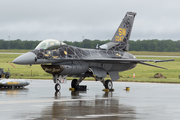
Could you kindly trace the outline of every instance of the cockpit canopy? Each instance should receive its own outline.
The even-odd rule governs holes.
[[[38,46],[34,49],[49,49],[50,50],[58,48],[62,45],[66,45],[66,44],[57,40],[53,39],[47,39],[45,40],[44,40],[38,44]]]

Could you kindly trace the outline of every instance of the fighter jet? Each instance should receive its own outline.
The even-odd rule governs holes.
[[[97,47],[96,49],[88,49],[71,46],[57,40],[52,39],[48,39],[43,41],[37,45],[35,49],[24,54],[14,59],[13,63],[18,64],[25,65],[40,64],[43,70],[48,73],[52,74],[55,85],[55,90],[58,91],[61,89],[60,84],[64,80],[66,80],[66,77],[69,76],[76,78],[78,77],[78,79],[73,79],[71,83],[71,87],[76,89],[83,80],[87,77],[94,77],[96,81],[101,81],[106,89],[113,89],[113,83],[111,82],[119,79],[119,72],[132,69],[139,63],[140,64],[166,69],[165,68],[150,64],[144,62],[157,62],[174,61],[172,60],[152,60],[136,59],[136,57],[131,54],[125,51],[129,51],[129,40],[134,20],[136,13],[134,12],[127,12],[125,16],[110,42]],[[108,75],[110,75],[111,80],[107,80],[103,79]]]

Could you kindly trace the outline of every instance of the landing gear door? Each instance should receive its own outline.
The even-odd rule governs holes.
[[[59,77],[60,83],[63,83],[61,84],[66,83],[67,83],[67,78],[66,80],[67,75],[60,75]]]
[[[115,81],[119,79],[120,77],[119,76],[119,72],[117,71],[113,71],[109,72],[109,73],[112,80],[113,81]]]

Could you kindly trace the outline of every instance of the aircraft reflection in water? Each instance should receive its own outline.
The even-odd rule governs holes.
[[[119,119],[134,119],[136,114],[134,110],[134,107],[126,105],[119,104],[119,98],[117,99],[113,98],[113,93],[111,92],[105,92],[105,95],[104,93],[102,98],[102,96],[96,96],[95,99],[84,100],[80,98],[84,97],[80,95],[82,93],[79,91],[72,91],[71,96],[72,94],[72,98],[76,98],[77,100],[78,101],[58,102],[53,102],[52,106],[49,106],[44,109],[41,113],[41,117],[38,119],[44,119],[42,118],[51,119],[75,119],[88,119],[86,118],[93,119],[97,119],[97,118],[105,120],[108,119],[116,120]]]
[[[4,94],[4,92],[7,96],[8,97],[16,97],[20,95],[28,95],[26,93],[29,91],[28,90],[27,88],[20,89],[22,88],[13,89],[9,88],[5,89],[0,88],[0,94]],[[25,93],[25,94],[24,94],[24,93]]]
[[[129,40],[134,20],[136,13],[132,12],[127,12],[122,22],[118,28],[110,42],[96,47],[96,49],[87,49],[71,46],[59,41],[51,39],[45,40],[43,41],[33,50],[20,56],[13,60],[13,63],[17,64],[28,65],[37,64],[41,64],[42,69],[46,72],[52,74],[55,85],[55,91],[59,91],[61,87],[59,83],[66,81],[66,76],[79,77],[79,79],[72,79],[71,87],[75,89],[79,88],[79,84],[87,77],[94,77],[96,81],[101,81],[105,88],[106,89],[112,89],[113,87],[112,81],[119,80],[119,72],[131,69],[135,67],[138,63],[140,64],[166,69],[162,67],[157,66],[144,62],[157,62],[174,61],[172,60],[152,60],[136,59],[136,57],[129,53],[125,52],[129,50]],[[103,80],[108,75],[110,75],[111,80]]]

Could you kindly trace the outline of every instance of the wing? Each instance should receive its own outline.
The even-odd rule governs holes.
[[[53,58],[51,59],[39,59],[36,61],[40,64],[47,63],[59,63],[73,61],[79,61],[90,62],[105,63],[117,64],[120,63],[132,63],[137,64],[137,63],[150,66],[164,69],[167,69],[159,66],[158,66],[146,63],[144,62],[152,62],[156,63],[159,62],[163,62],[174,61],[174,59],[164,60],[155,60],[139,59],[121,59],[113,58],[115,59],[111,58],[103,58],[99,59],[95,58],[90,58],[76,59],[72,59],[74,58],[70,59],[66,58],[66,59]]]

